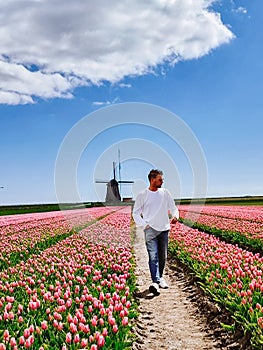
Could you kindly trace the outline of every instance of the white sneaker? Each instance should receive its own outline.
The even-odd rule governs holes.
[[[160,278],[159,287],[165,289],[169,288],[169,287],[164,278],[162,277]]]
[[[160,295],[159,285],[157,283],[153,283],[149,288],[149,291],[155,295],[156,296]]]

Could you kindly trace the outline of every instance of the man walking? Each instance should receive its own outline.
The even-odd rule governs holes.
[[[163,174],[162,170],[152,169],[148,175],[149,183],[150,183],[149,187],[140,192],[136,198],[133,210],[133,217],[136,225],[144,228],[146,246],[149,258],[149,266],[151,277],[153,284],[149,287],[149,291],[155,295],[159,295],[160,293],[159,288],[169,288],[163,276],[163,273],[167,256],[168,238],[170,227],[169,212],[172,218],[171,221],[172,224],[176,223],[179,217],[179,212],[168,190],[161,187],[163,183]]]

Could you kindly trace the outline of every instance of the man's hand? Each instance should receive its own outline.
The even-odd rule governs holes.
[[[176,217],[173,217],[171,220],[171,224],[176,224],[178,220]]]
[[[150,226],[150,225],[147,224],[144,229],[145,230],[151,227]]]

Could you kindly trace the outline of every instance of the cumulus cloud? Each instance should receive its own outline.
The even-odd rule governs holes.
[[[0,2],[0,103],[16,104],[21,103],[32,103],[36,97],[45,98],[70,98],[76,86],[95,84],[99,85],[106,81],[113,83],[121,82],[127,76],[136,76],[153,72],[156,67],[165,64],[174,64],[181,60],[187,60],[201,57],[220,45],[227,43],[233,38],[233,34],[227,26],[222,23],[220,15],[211,10],[212,0],[155,0],[150,2],[145,0],[132,0],[114,1],[100,0],[95,2],[78,0],[68,2],[63,0],[9,0]]]

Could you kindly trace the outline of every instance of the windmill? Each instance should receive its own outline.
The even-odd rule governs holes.
[[[121,201],[121,197],[120,193],[119,184],[127,184],[131,184],[135,182],[133,181],[125,180],[121,180],[121,174],[120,169],[121,171],[120,158],[120,154],[118,150],[119,162],[118,168],[119,172],[119,179],[117,182],[116,177],[116,162],[113,162],[113,179],[109,180],[110,181],[104,180],[97,180],[94,182],[99,183],[106,183],[107,187],[106,197],[105,201],[109,203],[115,203]]]

